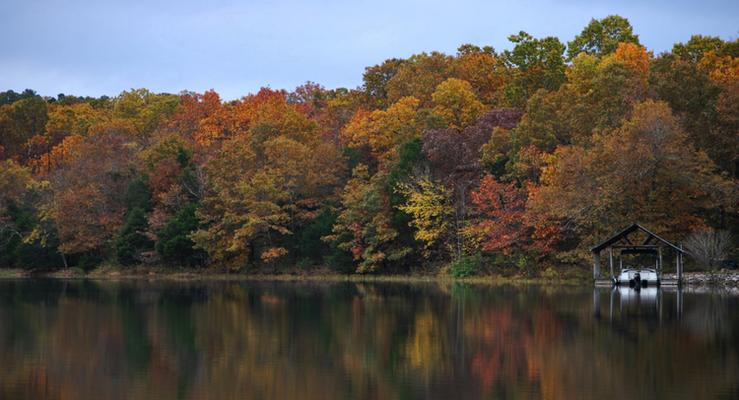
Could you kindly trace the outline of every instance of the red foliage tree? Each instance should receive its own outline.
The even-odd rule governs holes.
[[[468,232],[479,239],[483,251],[501,252],[512,258],[518,258],[528,267],[528,262],[531,255],[538,259],[554,252],[557,244],[562,239],[562,233],[556,221],[546,214],[527,209],[528,197],[527,190],[517,187],[515,183],[502,183],[491,175],[487,175],[480,181],[480,187],[471,193],[472,202],[476,206],[473,223],[469,225]]]

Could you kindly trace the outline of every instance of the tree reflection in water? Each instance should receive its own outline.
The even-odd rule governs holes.
[[[739,393],[738,296],[722,293],[701,293],[660,289],[629,292],[623,290],[529,286],[502,286],[449,283],[398,283],[217,281],[201,282],[133,281],[50,281],[0,280],[0,398],[53,399],[118,399],[283,398],[300,399],[597,398],[735,398]]]

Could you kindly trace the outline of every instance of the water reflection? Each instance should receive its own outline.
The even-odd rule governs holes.
[[[675,287],[670,288],[662,287],[636,287],[614,286],[612,287],[595,287],[594,292],[593,308],[595,317],[599,318],[606,314],[611,322],[615,320],[641,318],[662,321],[666,319],[682,318],[682,291]]]
[[[0,281],[0,399],[231,399],[327,399],[574,398],[735,398],[739,391],[738,297],[729,294],[680,292],[663,290],[634,292],[528,286],[497,286],[458,284],[408,283],[403,284],[258,282],[34,281]]]

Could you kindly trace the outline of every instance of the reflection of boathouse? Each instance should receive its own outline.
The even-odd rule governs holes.
[[[594,258],[593,270],[596,285],[628,284],[633,285],[678,285],[682,280],[682,264],[683,250],[661,238],[638,224],[634,224],[590,250]],[[674,258],[677,274],[676,279],[663,279],[663,261],[667,256]],[[608,249],[608,258],[610,270],[610,279],[604,278],[601,269],[601,251]],[[618,275],[616,275],[616,263],[618,263]]]
[[[593,315],[597,318],[607,317],[608,321],[625,329],[629,324],[639,322],[648,322],[662,323],[682,319],[683,313],[683,288],[672,287],[660,288],[655,287],[641,288],[632,288],[620,286],[612,287],[595,287],[593,294]]]

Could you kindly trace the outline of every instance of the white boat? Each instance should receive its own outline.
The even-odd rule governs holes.
[[[647,287],[649,286],[656,287],[660,284],[658,275],[656,269],[648,268],[643,268],[639,269],[633,268],[626,268],[621,270],[621,274],[615,278],[615,283],[619,285],[628,285],[631,287]]]

